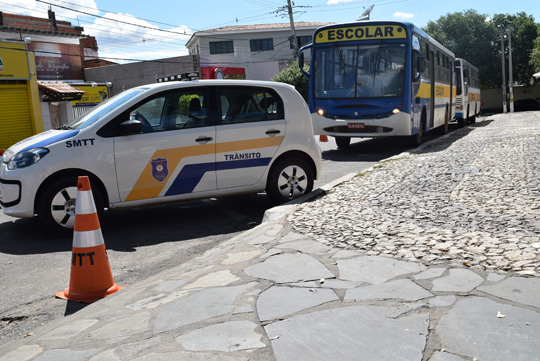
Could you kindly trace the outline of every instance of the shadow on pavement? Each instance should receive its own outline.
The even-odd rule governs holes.
[[[169,204],[165,205],[107,211],[100,221],[103,235],[108,249],[124,252],[133,252],[137,247],[148,246],[168,242],[179,242],[203,237],[233,233],[249,229],[261,223],[265,210],[273,206],[265,195],[261,194],[209,200]],[[72,237],[60,237],[45,233],[41,227],[37,218],[29,219],[22,219],[12,218],[13,221],[4,222],[0,224],[0,253],[19,255],[37,254],[70,251],[72,247]]]

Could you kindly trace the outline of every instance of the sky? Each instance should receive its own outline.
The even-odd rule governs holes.
[[[127,0],[0,0],[0,11],[10,13],[47,18],[47,11],[51,6],[56,15],[57,20],[64,20],[84,28],[84,34],[95,36],[98,43],[100,57],[119,63],[156,59],[187,55],[186,43],[194,32],[226,26],[277,23],[289,23],[289,18],[285,8],[288,0],[157,0],[149,1]],[[521,11],[533,16],[536,22],[540,24],[540,7],[536,0],[518,0],[512,3],[511,9],[508,1],[498,0],[480,0],[472,1],[458,0],[448,1],[426,0],[294,0],[294,21],[319,22],[343,22],[356,21],[365,10],[374,5],[370,16],[370,20],[402,20],[414,23],[417,27],[424,27],[430,21],[435,21],[448,14],[473,9],[489,18],[496,14],[515,14]]]

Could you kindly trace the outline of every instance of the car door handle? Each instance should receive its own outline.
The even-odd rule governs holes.
[[[271,130],[266,131],[266,134],[269,135],[275,135],[280,133],[280,130],[273,129]]]
[[[213,139],[212,137],[208,137],[202,136],[198,138],[197,137],[196,142],[200,143],[204,143],[212,141]]]

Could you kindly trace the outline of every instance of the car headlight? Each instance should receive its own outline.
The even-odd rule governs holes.
[[[36,163],[46,155],[50,152],[47,148],[32,148],[34,149],[29,149],[18,153],[8,162],[7,167],[10,170],[19,169],[23,168],[28,167]]]

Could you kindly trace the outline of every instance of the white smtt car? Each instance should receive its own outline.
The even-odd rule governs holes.
[[[5,214],[16,217],[32,217],[37,214],[42,223],[51,230],[64,233],[74,227],[77,176],[89,175],[97,209],[101,212],[105,208],[134,207],[165,202],[187,200],[264,191],[276,203],[282,203],[310,192],[320,172],[321,158],[320,150],[314,139],[310,114],[306,103],[292,86],[276,82],[215,80],[211,81],[172,82],[137,87],[126,91],[110,99],[87,114],[59,129],[51,130],[21,141],[4,152],[0,169],[0,202]]]

